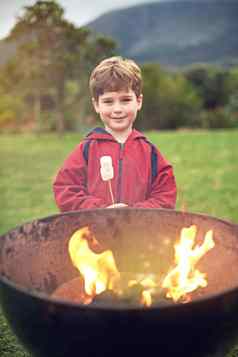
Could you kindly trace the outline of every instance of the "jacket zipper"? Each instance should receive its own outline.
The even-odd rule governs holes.
[[[122,156],[124,148],[124,144],[120,143],[119,142],[120,147],[119,154],[118,171],[118,176],[117,193],[117,203],[120,203],[121,201],[122,179],[122,164],[123,158]]]

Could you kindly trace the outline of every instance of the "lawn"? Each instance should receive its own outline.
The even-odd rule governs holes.
[[[147,134],[151,141],[158,146],[167,159],[173,164],[178,188],[178,197],[176,209],[207,214],[238,223],[238,187],[237,183],[238,173],[238,130],[228,131],[184,131],[173,132],[151,132]],[[0,189],[1,201],[0,234],[4,233],[8,230],[27,221],[57,213],[57,208],[54,202],[51,186],[53,178],[64,159],[80,140],[81,135],[73,133],[60,138],[53,134],[39,136],[31,135],[0,135],[1,150],[0,155],[1,162],[0,171]],[[0,314],[0,357],[24,357],[28,356],[17,342],[7,326],[4,317]],[[233,357],[238,356],[238,350],[235,346],[231,346],[231,350],[227,357]]]

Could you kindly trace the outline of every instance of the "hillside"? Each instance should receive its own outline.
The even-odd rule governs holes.
[[[237,37],[238,29],[238,2],[235,0],[222,1],[217,0],[189,1],[173,1],[153,3],[135,6],[125,9],[110,12],[103,15],[87,25],[90,29],[114,38],[118,42],[120,54],[133,58],[140,62],[159,62],[165,65],[178,66],[190,64],[196,62],[203,62],[224,64],[228,64],[238,58],[238,41]]]
[[[109,12],[99,17],[94,21],[87,24],[89,28],[98,33],[111,37],[116,40],[119,46],[117,53],[127,57],[131,57],[141,63],[148,62],[158,62],[169,67],[176,67],[199,62],[225,65],[238,64],[238,41],[237,37],[238,31],[238,0],[167,0],[159,2],[134,6],[124,9]],[[10,43],[0,39],[0,66],[13,56],[19,43]]]

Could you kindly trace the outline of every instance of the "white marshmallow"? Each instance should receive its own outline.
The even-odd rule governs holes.
[[[102,179],[102,180],[107,181],[112,179],[114,175],[114,172],[112,164],[112,158],[109,156],[102,156],[100,159],[100,165],[101,163],[100,171]]]

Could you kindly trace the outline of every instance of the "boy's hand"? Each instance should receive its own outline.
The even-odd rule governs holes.
[[[115,208],[122,207],[126,207],[129,205],[122,203],[115,203],[117,204],[112,204],[112,205],[105,207],[108,208]]]

